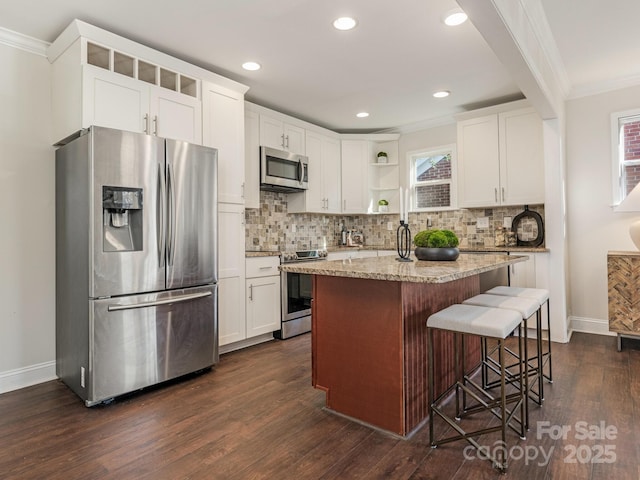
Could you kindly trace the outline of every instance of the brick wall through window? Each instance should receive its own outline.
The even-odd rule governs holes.
[[[640,164],[636,164],[636,161],[640,161],[640,119],[634,119],[634,121],[626,122],[622,125],[623,131],[623,146],[624,150],[623,154],[624,178],[624,196],[628,195],[631,191],[640,181]]]

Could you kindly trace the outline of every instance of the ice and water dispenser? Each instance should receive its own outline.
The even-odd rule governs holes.
[[[143,240],[143,212],[142,189],[111,186],[103,186],[102,190],[103,226],[103,251],[133,251],[142,250]]]

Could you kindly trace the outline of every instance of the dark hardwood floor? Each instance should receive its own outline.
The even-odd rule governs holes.
[[[465,443],[457,442],[431,450],[428,444],[428,428],[423,428],[407,441],[371,429],[323,410],[324,394],[310,386],[310,335],[282,341],[277,341],[222,356],[221,361],[212,371],[115,401],[111,405],[88,408],[58,380],[0,395],[0,479],[334,479],[485,479],[504,478]],[[640,346],[626,339],[623,352],[616,352],[615,338],[575,333],[569,345],[553,344],[554,383],[546,385],[544,407],[531,406],[531,430],[524,442],[512,434],[509,445],[518,459],[511,461],[506,477],[521,479],[640,479]],[[494,436],[480,439],[480,444],[493,447]],[[563,438],[558,433],[561,428],[571,428]]]

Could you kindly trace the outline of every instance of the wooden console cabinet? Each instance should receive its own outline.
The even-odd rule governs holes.
[[[610,251],[607,256],[608,286],[608,303],[609,331],[617,333],[618,340],[618,351],[621,350],[621,337],[640,338],[640,252],[632,252]]]

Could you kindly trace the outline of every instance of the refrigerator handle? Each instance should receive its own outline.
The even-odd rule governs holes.
[[[116,304],[108,305],[108,311],[117,311],[140,308],[144,308],[164,305],[188,301],[206,297],[212,295],[212,291],[199,293],[190,294],[154,301],[142,302],[131,304]]]
[[[165,201],[166,197],[165,182],[163,176],[164,172],[161,164],[158,162],[158,173],[157,178],[158,182],[157,205],[157,226],[156,230],[158,249],[158,259],[160,268],[165,268],[165,250],[166,246],[165,221]]]
[[[169,222],[167,230],[168,239],[167,250],[168,255],[167,262],[169,266],[173,265],[175,250],[175,200],[173,167],[171,163],[169,163],[167,173],[168,203],[169,203],[168,208]]]

